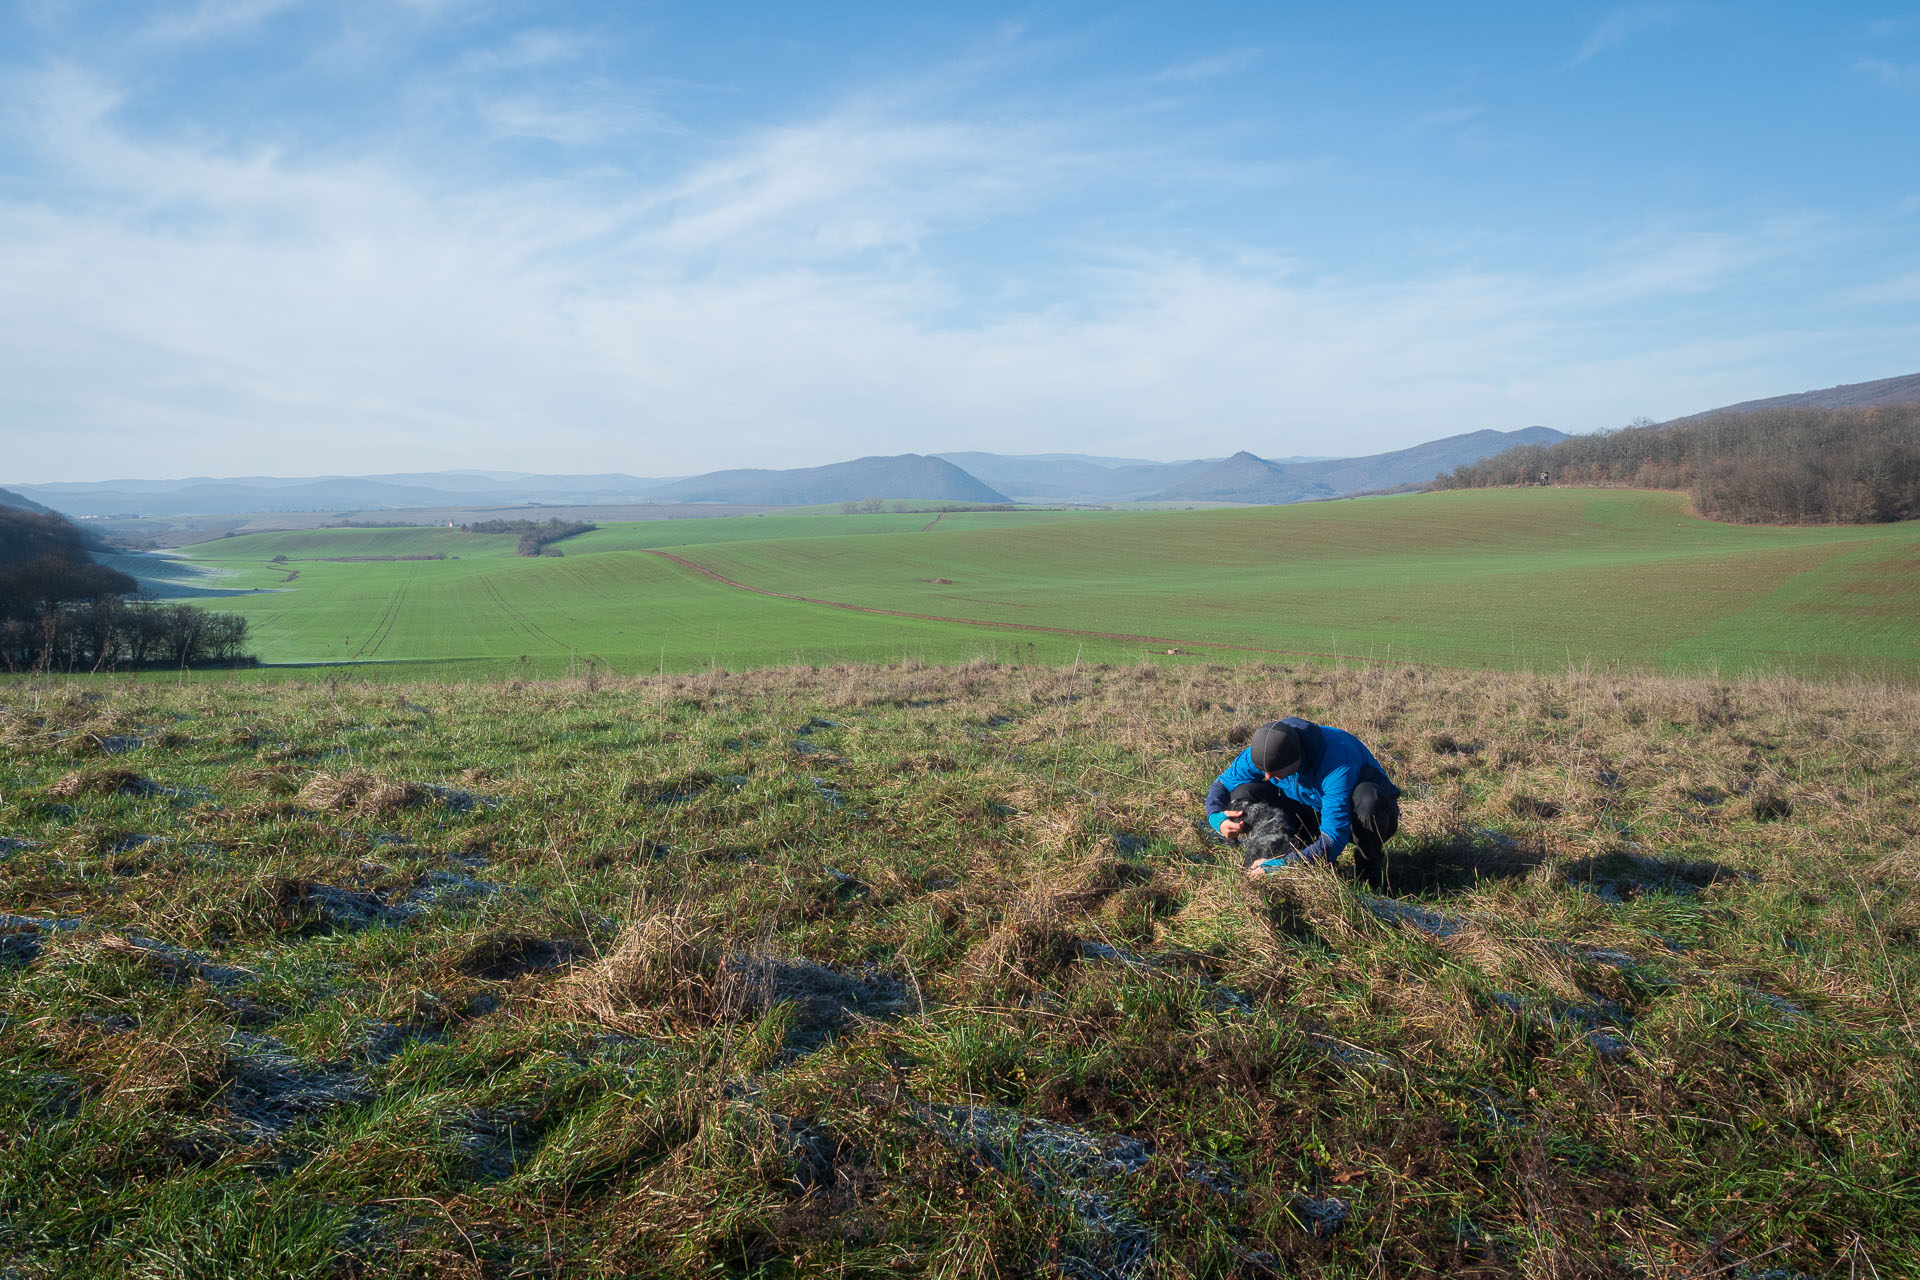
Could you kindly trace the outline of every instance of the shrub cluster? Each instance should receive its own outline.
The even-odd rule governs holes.
[[[1784,524],[1862,524],[1920,518],[1920,404],[1856,409],[1777,409],[1736,413],[1569,438],[1551,446],[1520,446],[1436,478],[1434,488],[1451,489],[1546,483],[1687,490],[1701,514],[1727,521]]]
[[[489,534],[520,533],[520,538],[516,551],[520,556],[537,556],[545,553],[549,545],[564,539],[596,530],[598,525],[585,522],[566,522],[554,518],[544,522],[525,520],[490,520],[460,525],[462,532]]]
[[[32,669],[90,670],[149,665],[187,666],[210,662],[240,661],[248,624],[238,615],[214,614],[188,606],[125,602],[123,597],[139,589],[134,578],[92,561],[82,532],[59,515],[0,509],[0,661],[10,672]]]

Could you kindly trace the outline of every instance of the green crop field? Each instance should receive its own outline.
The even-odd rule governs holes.
[[[619,674],[788,664],[1019,656],[1026,660],[1241,660],[1289,655],[1469,666],[1837,674],[1908,680],[1920,673],[1920,524],[1809,528],[1732,526],[1691,518],[1678,495],[1625,491],[1463,491],[1272,508],[1153,512],[971,512],[942,515],[794,515],[618,524],[558,544],[562,557],[516,557],[514,535],[474,535],[446,529],[320,530],[228,538],[195,549],[195,560],[234,593],[212,602],[250,618],[254,649],[270,664],[355,664],[379,674],[554,674],[584,666]]]

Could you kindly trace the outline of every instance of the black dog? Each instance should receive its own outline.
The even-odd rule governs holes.
[[[1277,805],[1255,800],[1240,803],[1245,828],[1237,841],[1247,867],[1261,861],[1282,857],[1302,847],[1303,825],[1290,813]]]

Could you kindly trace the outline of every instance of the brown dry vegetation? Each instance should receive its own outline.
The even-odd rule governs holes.
[[[1476,1276],[1920,1275],[1915,988],[1920,982],[1920,696],[1902,687],[1316,667],[1051,670],[980,663],[500,686],[259,688],[11,685],[0,691],[0,1009],[0,1247],[26,1274]],[[1324,869],[1253,884],[1199,822],[1199,795],[1260,720],[1292,711],[1344,726],[1369,741],[1408,793],[1383,896]],[[147,733],[125,773],[72,768],[76,736]]]
[[[421,803],[428,794],[418,783],[385,778],[368,772],[355,771],[343,774],[317,773],[296,794],[300,802],[317,810],[379,816],[390,814],[402,808]]]

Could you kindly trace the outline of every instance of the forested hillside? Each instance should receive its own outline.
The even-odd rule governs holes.
[[[1802,524],[1864,524],[1920,518],[1920,404],[1848,409],[1782,408],[1719,415],[1570,438],[1548,447],[1522,446],[1435,478],[1434,488],[1450,489],[1529,484],[1612,486],[1688,490],[1699,513],[1714,519],[1751,523]]]

